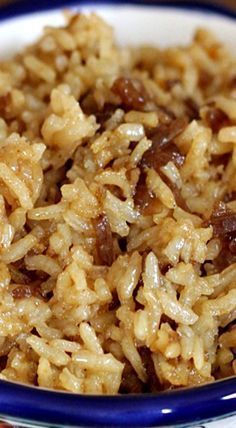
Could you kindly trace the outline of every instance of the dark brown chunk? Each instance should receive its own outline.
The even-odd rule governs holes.
[[[236,75],[234,75],[231,79],[229,83],[230,90],[231,89],[235,89],[236,87]]]
[[[151,137],[153,143],[150,149],[145,152],[143,157],[141,161],[141,165],[143,168],[147,167],[151,167],[158,171],[162,166],[166,165],[169,161],[173,161],[178,168],[183,165],[185,157],[181,154],[177,146],[173,142],[174,138],[178,136],[184,130],[188,123],[188,120],[185,118],[179,118],[174,120],[168,125],[160,125],[156,130]]]
[[[80,101],[80,104],[82,109],[84,113],[88,115],[95,114],[98,110],[98,106],[95,100],[93,93],[90,91],[84,95]]]
[[[159,391],[162,389],[159,381],[156,374],[153,361],[151,356],[151,352],[149,348],[145,347],[142,347],[138,349],[142,360],[142,362],[146,370],[147,376],[147,381],[145,385],[145,392],[150,392],[154,393]]]
[[[139,179],[139,180],[136,186],[134,196],[134,202],[136,206],[137,206],[143,210],[149,206],[152,202],[154,198],[154,195],[150,192],[149,191],[146,184],[146,175],[143,173],[141,173]]]
[[[97,252],[100,264],[103,265],[111,266],[114,260],[114,254],[112,234],[109,222],[107,217],[104,213],[94,220],[94,224],[96,235],[96,242]]]
[[[212,165],[216,166],[220,166],[221,164],[224,168],[226,167],[228,163],[231,158],[232,153],[231,152],[220,155],[212,155],[211,157],[211,161]],[[229,200],[225,200],[225,202],[229,202]]]
[[[100,131],[105,129],[105,122],[111,118],[111,117],[114,113],[117,107],[118,106],[116,106],[112,104],[105,104],[103,110],[99,110],[95,113],[97,124],[98,122],[101,126]]]
[[[177,78],[172,78],[174,79],[167,79],[165,82],[165,89],[168,91],[172,89],[175,85],[180,84],[181,84],[181,80]]]
[[[229,120],[226,114],[221,110],[219,108],[211,107],[206,113],[206,114],[205,118],[208,125],[212,130],[215,133],[217,133],[222,127],[227,125],[229,122]]]
[[[148,215],[151,211],[151,207],[155,209],[156,198],[154,196],[148,189],[146,183],[146,179],[145,168],[153,168],[160,173],[160,168],[165,165],[170,161],[174,162],[177,167],[181,167],[185,161],[185,156],[181,154],[173,139],[179,135],[185,128],[188,123],[187,118],[178,118],[167,124],[161,124],[149,137],[152,141],[152,145],[150,149],[145,152],[140,163],[141,174],[135,190],[134,201],[137,206]],[[177,204],[186,210],[187,209],[186,204],[176,186],[172,185],[168,180],[168,184],[172,189],[176,197]],[[164,180],[167,181],[167,180],[164,176]]]
[[[185,99],[186,113],[190,120],[199,119],[199,107],[195,101],[191,98],[189,97]]]
[[[147,93],[141,81],[137,79],[125,78],[126,77],[117,78],[113,84],[111,89],[114,94],[120,97],[122,106],[126,109],[143,110],[145,104],[149,98]]]
[[[231,254],[236,255],[236,236],[234,237],[232,237],[229,243],[229,250]]]
[[[173,193],[175,198],[176,204],[185,211],[189,212],[190,211],[186,203],[186,202],[182,196],[179,188],[173,183],[170,180],[166,179],[164,180],[167,181],[167,185],[169,186]]]
[[[185,157],[182,155],[177,147],[174,143],[168,143],[165,148],[159,147],[156,145],[149,149],[144,155],[142,161],[142,165],[145,167],[151,167],[158,171],[161,167],[165,165],[170,161],[174,162],[174,164],[178,167],[182,166],[184,162]]]
[[[225,203],[221,202],[219,202],[214,208],[211,216],[209,222],[213,227],[213,230],[214,236],[222,239],[226,238],[230,238],[229,234],[230,235],[235,232],[236,232],[236,213],[235,213],[228,208]]]
[[[109,303],[108,308],[109,311],[113,311],[117,309],[120,305],[120,303],[117,292],[115,291],[112,295],[112,301]]]
[[[156,107],[159,119],[161,124],[170,124],[174,119],[175,121],[176,117],[174,113],[168,108],[165,106],[161,106],[160,105],[156,106]]]
[[[232,192],[228,192],[224,195],[223,202],[226,203],[236,200],[236,191],[230,191]]]
[[[20,285],[15,288],[11,291],[11,295],[16,299],[27,298],[29,298],[33,296],[36,297],[40,297],[42,298],[41,292],[39,287],[32,284],[33,285]]]
[[[2,355],[4,356],[0,356],[0,372],[6,368],[8,357],[7,355]]]
[[[11,293],[13,297],[14,298],[19,299],[24,298],[28,298],[32,296],[33,295],[31,287],[27,285],[20,285],[12,290]]]
[[[125,253],[126,251],[127,253],[127,239],[124,237],[122,237],[118,239],[118,242],[120,250]]]
[[[130,363],[127,361],[125,364],[124,371],[123,369],[122,379],[119,391],[119,393],[123,394],[136,393],[140,393],[144,392],[144,385],[138,377],[136,373]]]
[[[208,73],[208,72],[204,70],[200,70],[199,75],[199,79],[198,83],[201,89],[207,89],[210,85],[212,81],[212,75]]]
[[[97,103],[93,93],[91,91],[86,94],[83,97],[80,101],[81,107],[84,113],[88,115],[95,115],[96,117],[96,121],[101,125],[100,130],[101,131],[105,129],[105,123],[112,115],[115,111],[117,107],[117,105],[109,103],[104,103],[103,107],[99,107]]]
[[[11,97],[10,93],[8,93],[5,95],[0,96],[0,116],[3,116],[5,119],[7,115],[8,117],[10,102],[11,104]]]
[[[209,220],[204,224],[207,226],[211,224],[213,227],[213,236],[219,238],[221,242],[222,248],[220,253],[217,258],[213,262],[214,266],[220,271],[236,261],[236,213],[232,212],[223,202],[219,202],[214,208],[211,216]]]

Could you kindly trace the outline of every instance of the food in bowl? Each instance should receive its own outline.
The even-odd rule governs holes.
[[[161,49],[148,46],[121,48],[115,44],[112,29],[96,15],[68,14],[65,28],[46,27],[40,40],[12,59],[0,62],[0,198],[1,215],[0,236],[1,247],[0,258],[0,378],[38,386],[81,393],[101,394],[158,392],[167,389],[201,384],[235,374],[236,319],[236,178],[236,58],[206,30],[198,29],[190,46]]]

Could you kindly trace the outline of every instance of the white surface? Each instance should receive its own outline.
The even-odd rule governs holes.
[[[97,12],[113,25],[118,42],[122,44],[136,45],[142,43],[149,43],[162,46],[181,44],[185,44],[190,41],[195,29],[199,27],[206,27],[214,31],[218,38],[224,42],[236,52],[236,21],[229,18],[213,14],[206,14],[198,12],[178,11],[170,8],[123,6],[88,6],[81,9],[86,12],[91,10]],[[25,44],[30,43],[36,39],[40,34],[42,29],[45,25],[62,25],[64,21],[61,11],[54,11],[52,12],[38,13],[19,18],[15,18],[8,21],[4,21],[0,23],[0,57],[2,58],[11,54],[22,48]],[[231,417],[226,419],[214,422],[196,425],[195,427],[214,428],[236,428],[236,417]]]
[[[232,416],[234,417],[231,417],[218,421],[205,424],[199,425],[199,427],[209,428],[236,428],[236,416]],[[196,427],[193,428],[198,428],[198,426]]]
[[[122,44],[126,43],[133,45],[143,43],[150,43],[162,46],[177,44],[185,44],[189,42],[196,27],[206,27],[214,31],[220,39],[236,50],[235,44],[236,36],[236,27],[235,20],[212,13],[194,12],[189,12],[186,10],[177,10],[170,8],[124,6],[97,6],[82,7],[82,11],[96,11],[114,26],[117,40]],[[6,21],[0,22],[0,38],[1,42],[0,51],[0,57],[4,57],[18,50],[26,44],[31,42],[37,38],[45,25],[62,25],[64,21],[61,11],[53,11],[51,12],[35,13],[24,17],[16,18]]]

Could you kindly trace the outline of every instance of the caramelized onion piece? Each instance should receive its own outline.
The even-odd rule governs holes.
[[[219,108],[211,107],[206,113],[205,119],[207,123],[207,125],[211,128],[214,133],[216,133],[224,126],[228,124],[229,120],[226,114],[221,110]]]
[[[99,258],[99,262],[103,265],[111,266],[114,260],[114,254],[112,234],[109,222],[107,217],[104,213],[94,220],[94,224],[96,235],[96,241],[97,253]]]
[[[145,104],[149,98],[147,93],[141,81],[137,79],[125,78],[126,77],[117,78],[113,84],[111,89],[114,94],[119,96],[121,100],[122,106],[126,109],[142,110]]]

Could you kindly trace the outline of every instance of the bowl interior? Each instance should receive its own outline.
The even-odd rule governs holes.
[[[96,12],[114,27],[116,38],[120,44],[138,45],[141,44],[154,44],[158,46],[163,47],[179,44],[185,44],[189,43],[196,28],[205,27],[213,31],[220,40],[226,43],[230,49],[236,50],[234,41],[236,38],[236,30],[235,19],[211,12],[183,9],[177,9],[173,7],[167,7],[120,5],[91,5],[77,7],[73,6],[74,10],[81,10],[84,12]],[[13,18],[1,22],[0,29],[1,46],[0,53],[1,58],[9,56],[13,53],[18,51],[27,44],[33,42],[41,34],[42,28],[46,25],[58,26],[64,23],[62,9],[42,12],[36,12],[32,14]]]

